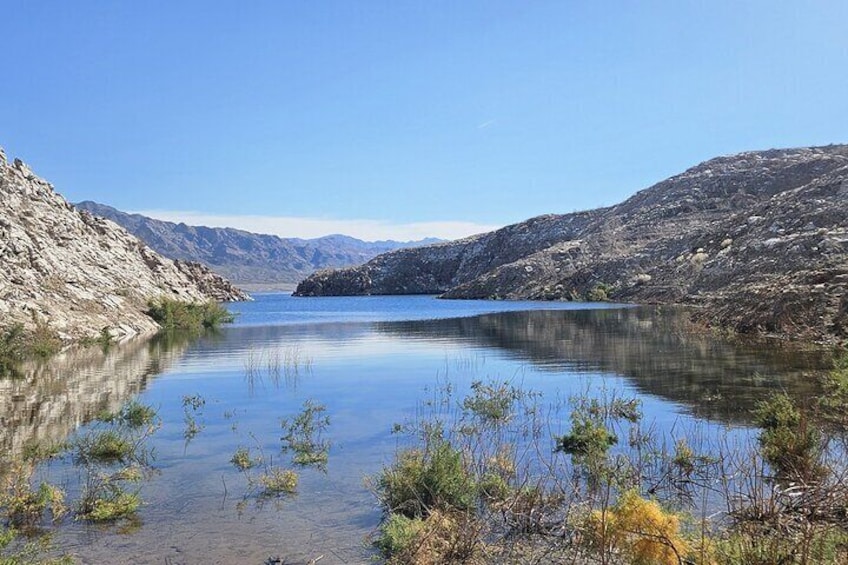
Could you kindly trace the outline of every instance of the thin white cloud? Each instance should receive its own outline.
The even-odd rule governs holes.
[[[220,215],[189,211],[143,210],[133,212],[164,221],[211,227],[229,227],[257,233],[277,235],[281,237],[295,237],[307,239],[333,234],[342,234],[368,241],[385,240],[410,241],[433,237],[450,240],[494,230],[502,226],[453,221],[435,221],[429,222],[395,223],[380,220],[362,219],[345,220],[320,218],[249,215]]]
[[[492,119],[485,121],[477,125],[477,129],[485,129],[495,124],[497,120],[495,119]]]

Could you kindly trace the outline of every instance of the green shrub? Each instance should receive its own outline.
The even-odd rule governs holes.
[[[374,543],[384,557],[388,558],[410,553],[414,550],[414,546],[420,543],[419,536],[424,532],[425,524],[421,518],[410,518],[402,514],[392,514],[381,524],[380,533]]]
[[[103,522],[112,521],[133,516],[139,509],[141,502],[140,496],[136,493],[131,493],[120,490],[113,489],[105,495],[97,496],[87,499],[81,508],[80,515],[81,518],[95,522]]]
[[[17,323],[7,328],[0,333],[0,368],[11,370],[25,357],[26,349],[26,338],[23,324]]]
[[[604,283],[599,283],[586,293],[586,300],[590,302],[605,302],[609,300],[609,294],[613,289],[611,286]]]
[[[843,529],[826,524],[810,525],[804,535],[793,535],[783,531],[775,531],[762,524],[757,527],[737,528],[728,535],[715,540],[713,552],[717,563],[724,565],[761,565],[806,563],[820,565],[842,565],[848,562],[848,533]]]
[[[322,438],[322,433],[326,430],[330,423],[329,417],[326,413],[326,406],[307,400],[304,404],[301,412],[293,418],[282,419],[281,425],[285,432],[281,439],[283,443],[282,452],[293,451],[292,462],[300,466],[316,466],[324,469],[328,463],[329,443]]]
[[[28,338],[26,351],[27,355],[39,358],[44,359],[56,354],[60,350],[62,343],[58,335],[46,322],[39,318],[34,317],[35,328],[30,334]]]
[[[95,522],[104,522],[133,517],[142,503],[136,487],[135,492],[130,492],[125,489],[125,484],[139,482],[143,477],[143,473],[140,467],[134,465],[122,468],[112,473],[105,473],[95,468],[89,468],[86,484],[78,504],[78,518]]]
[[[83,437],[77,443],[77,459],[84,462],[91,461],[107,462],[126,461],[131,457],[135,447],[132,441],[118,430],[107,429]]]
[[[7,479],[7,490],[0,494],[0,505],[6,518],[10,524],[16,527],[31,528],[38,524],[42,519],[46,510],[50,509],[54,519],[59,519],[66,511],[64,490],[43,481],[36,490],[30,486],[31,467],[18,466]]]
[[[506,382],[483,383],[482,381],[476,381],[471,384],[472,394],[463,399],[462,408],[485,424],[498,425],[507,423],[513,418],[516,402],[521,399],[522,395],[521,391]]]
[[[410,450],[401,452],[393,465],[382,472],[377,481],[377,489],[383,507],[390,513],[400,513],[410,518],[424,517],[433,509],[469,511],[476,506],[477,489],[472,475],[463,463],[462,454],[447,441],[442,439],[436,439],[426,451]]]
[[[758,439],[763,457],[779,478],[809,482],[817,481],[825,471],[820,462],[821,450],[820,435],[810,421],[800,412],[786,393],[779,393],[758,404],[754,414],[756,423],[761,429]]]
[[[157,411],[150,406],[139,403],[136,399],[124,404],[118,412],[113,414],[107,413],[98,416],[98,419],[105,422],[122,424],[132,429],[137,429],[146,426],[154,425],[157,419]]]
[[[250,451],[248,448],[241,447],[236,450],[230,461],[239,471],[244,471],[254,467],[259,464],[262,460],[251,458]]]
[[[77,562],[71,557],[67,555],[56,557],[45,557],[45,553],[55,553],[51,543],[49,535],[45,535],[35,539],[30,539],[24,543],[20,543],[19,532],[13,528],[7,528],[0,525],[0,565],[72,565]]]
[[[483,563],[479,559],[479,550],[482,545],[480,538],[480,524],[473,514],[462,512],[447,512],[434,509],[426,518],[412,518],[399,514],[391,514],[381,526],[379,535],[374,543],[390,565],[430,565],[448,563]]]
[[[162,297],[148,303],[148,315],[152,318],[165,330],[201,331],[205,329],[214,329],[223,324],[234,322],[234,316],[224,307],[214,301],[202,302],[186,302]]]
[[[291,470],[274,467],[268,470],[258,478],[258,482],[262,489],[263,496],[272,496],[287,493],[292,493],[296,491],[299,478],[297,474]]]

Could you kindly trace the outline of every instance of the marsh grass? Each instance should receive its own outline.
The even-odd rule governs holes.
[[[283,453],[290,453],[290,466],[301,468],[309,468],[325,473],[329,457],[330,444],[323,436],[330,423],[325,406],[311,400],[306,400],[300,413],[282,420],[284,434],[281,440]],[[248,490],[237,505],[239,512],[243,510],[248,499],[254,499],[257,504],[263,504],[269,499],[281,500],[286,496],[296,493],[299,480],[299,473],[293,469],[275,463],[272,457],[266,457],[261,444],[256,437],[250,434],[255,443],[256,456],[252,452],[250,447],[239,446],[230,459],[230,463],[246,477]]]
[[[43,535],[36,538],[21,536],[21,532],[13,528],[0,526],[0,565],[73,565],[76,561],[69,555],[55,556],[55,552],[49,535]]]
[[[102,418],[93,422],[89,430],[72,441],[61,443],[36,442],[28,444],[19,459],[5,462],[1,475],[0,504],[0,565],[47,564],[62,564],[74,562],[69,556],[58,555],[50,540],[50,532],[64,523],[66,516],[87,522],[134,524],[142,502],[140,494],[141,482],[153,471],[149,464],[153,453],[147,448],[147,440],[161,425],[154,409],[131,400],[113,414],[101,414]],[[80,483],[68,492],[77,493],[71,500],[63,488],[40,478],[46,475],[42,464],[54,458],[64,458],[73,463],[79,472]]]
[[[192,395],[184,395],[182,398],[182,405],[184,413],[184,428],[183,433],[186,447],[206,426],[201,420],[206,402],[204,398],[198,394]]]
[[[845,461],[846,445],[841,435],[824,431],[837,419],[820,417],[794,405],[788,397],[778,395],[759,406],[755,415],[763,427],[760,436],[746,443],[699,433],[697,428],[675,426],[661,431],[644,421],[638,401],[606,388],[585,391],[567,400],[545,403],[541,396],[505,381],[474,382],[463,398],[451,383],[440,383],[432,389],[409,422],[395,425],[394,433],[406,434],[393,461],[369,481],[384,512],[384,520],[371,539],[388,563],[511,562],[681,565],[686,564],[840,564],[848,562],[848,466]],[[563,432],[553,422],[565,422]]]
[[[285,386],[292,389],[296,389],[299,378],[303,375],[312,373],[313,362],[311,357],[304,354],[299,344],[287,345],[289,346],[264,349],[249,349],[244,359],[244,376],[251,394],[255,392],[257,386],[264,387],[268,383],[276,389]]]
[[[99,471],[89,473],[87,481],[78,505],[77,518],[94,522],[109,522],[134,517],[141,504],[141,498],[137,487],[131,491],[127,490],[128,485],[138,483],[143,477],[142,471],[136,467],[126,467],[111,473],[106,473]]]
[[[301,412],[293,417],[283,419],[281,423],[284,433],[281,439],[283,453],[292,452],[292,462],[299,466],[313,466],[323,470],[328,464],[330,443],[322,436],[331,423],[325,405],[316,403],[310,399],[305,401]]]
[[[76,440],[73,445],[75,462],[80,466],[85,477],[81,495],[76,507],[76,515],[78,519],[94,522],[109,522],[134,518],[142,502],[140,494],[140,484],[151,471],[150,463],[154,456],[148,445],[148,440],[162,425],[155,409],[133,400],[126,403],[115,413],[101,415],[101,422]]]

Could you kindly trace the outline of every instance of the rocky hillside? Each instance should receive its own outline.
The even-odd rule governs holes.
[[[258,234],[231,228],[214,228],[162,221],[137,214],[128,214],[96,202],[86,201],[75,205],[79,208],[113,221],[141,239],[157,252],[169,258],[197,261],[201,262],[237,284],[258,286],[283,283],[293,284],[319,269],[359,265],[383,253],[400,248],[424,245],[439,240],[426,240],[418,242],[404,242],[388,241],[368,242],[342,235],[333,235],[315,239],[282,238],[272,235]]]
[[[572,214],[542,216],[486,234],[454,242],[385,254],[360,267],[318,273],[301,282],[295,294],[302,296],[372,294],[434,293],[449,298],[564,299],[606,299],[646,303],[681,303],[700,306],[695,315],[706,322],[746,332],[761,332],[817,338],[848,338],[848,145],[762,151],[712,159],[640,192],[617,206]]]
[[[148,300],[161,296],[182,300],[239,300],[247,297],[227,281],[197,263],[167,260],[112,222],[75,209],[45,181],[39,178],[19,159],[10,164],[0,148],[0,321],[2,327],[19,321],[28,326],[45,323],[65,340],[96,335],[105,327],[115,336],[129,336],[154,330],[158,327],[144,312]]]

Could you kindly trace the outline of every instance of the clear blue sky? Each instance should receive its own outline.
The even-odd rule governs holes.
[[[543,213],[564,212],[616,203],[636,191],[713,156],[753,149],[848,142],[848,1],[791,2],[757,1],[578,2],[560,1],[283,2],[1,0],[0,39],[5,62],[0,89],[0,146],[29,163],[71,201],[92,199],[126,210],[153,210],[213,217],[263,216],[266,228],[275,217],[320,219],[339,232],[347,225],[423,223],[436,231],[443,222],[467,222],[477,226],[503,225]]]

